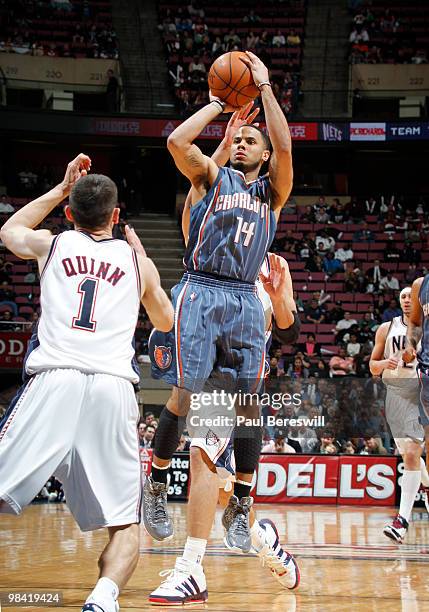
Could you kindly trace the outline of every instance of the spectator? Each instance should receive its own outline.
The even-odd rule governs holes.
[[[204,63],[199,56],[194,56],[193,61],[189,65],[189,74],[191,78],[194,83],[201,82],[205,82],[206,78],[206,68]]]
[[[323,261],[323,268],[328,276],[332,276],[339,272],[345,271],[342,263],[339,259],[335,258],[333,252],[328,252]]]
[[[340,450],[340,446],[335,438],[335,435],[333,431],[326,428],[322,433],[319,441],[316,445],[314,449],[314,453],[327,454],[337,454]]]
[[[358,341],[357,339],[357,335],[353,333],[350,334],[350,339],[346,346],[347,355],[350,357],[354,357],[359,354],[361,349],[361,345]]]
[[[302,352],[305,357],[310,358],[317,356],[320,356],[320,345],[316,342],[314,333],[307,333],[307,340],[305,343],[298,345],[299,350]]]
[[[329,369],[326,364],[322,359],[319,359],[316,364],[313,363],[310,367],[309,372],[309,376],[312,377],[319,379],[324,379],[329,377]]]
[[[258,23],[262,20],[261,19],[256,13],[255,15],[255,11],[252,8],[248,14],[244,16],[243,21],[244,23],[248,23],[253,24]]]
[[[403,258],[407,263],[420,265],[421,260],[421,255],[420,250],[416,249],[411,242],[407,241],[405,249],[403,253]]]
[[[138,431],[139,441],[140,447],[144,447],[144,435],[146,427],[146,425],[142,419],[140,419],[138,426]]]
[[[398,262],[403,256],[403,252],[401,253],[395,245],[393,241],[393,237],[390,237],[389,242],[386,246],[386,247],[384,251],[384,260],[388,263],[394,262]]]
[[[271,379],[275,379],[281,376],[284,376],[284,370],[280,368],[279,364],[279,360],[275,357],[270,358],[270,367],[269,378]]]
[[[143,437],[140,441],[140,447],[143,448],[148,449],[153,448],[153,441],[155,434],[155,427],[152,425],[146,425],[144,430]]]
[[[349,220],[349,216],[342,203],[340,203],[339,199],[335,197],[333,204],[330,208],[329,212],[330,216],[330,223],[347,223]]]
[[[389,271],[386,276],[381,279],[380,284],[380,288],[382,289],[386,289],[399,290],[399,282],[397,278],[393,276]]]
[[[305,270],[309,272],[323,272],[323,261],[321,256],[316,254],[312,257],[309,258],[305,266]]]
[[[344,312],[344,318],[338,321],[338,322],[335,328],[337,332],[345,331],[347,330],[354,325],[358,325],[356,319],[351,318],[351,314],[349,311],[345,311],[347,312]]]
[[[380,437],[376,436],[371,433],[369,433],[364,436],[364,447],[359,454],[364,455],[384,455],[388,454],[387,451],[383,445]]]
[[[349,261],[353,259],[354,255],[350,242],[346,242],[344,246],[340,248],[335,251],[335,258],[341,262],[343,263],[347,261]]]
[[[280,30],[278,30],[276,35],[272,38],[272,43],[274,47],[284,47],[286,44],[286,39],[285,37]]]
[[[309,374],[308,368],[304,366],[303,361],[300,356],[295,356],[294,359],[293,364],[290,365],[287,371],[286,375],[291,378],[296,379],[308,378]]]
[[[316,223],[323,224],[327,224],[330,218],[330,217],[325,207],[320,207],[318,211],[316,211],[315,215],[315,219]]]
[[[309,322],[317,324],[323,322],[325,318],[325,312],[324,308],[318,305],[317,300],[312,299],[306,307],[304,311],[306,322]]]
[[[334,252],[335,246],[335,239],[331,236],[330,236],[326,230],[321,230],[316,237],[316,242],[319,246],[319,243],[323,243],[325,249]]]
[[[13,318],[12,313],[9,309],[5,311],[0,313],[0,331],[14,331],[18,328],[17,327],[13,322]]]
[[[297,452],[295,448],[288,443],[287,432],[280,430],[276,430],[273,441],[272,439],[268,444],[264,445],[261,452],[264,453],[292,454]]]
[[[330,368],[330,373],[332,377],[342,376],[346,376],[354,374],[355,370],[354,361],[352,357],[347,356],[346,351],[344,347],[340,347],[338,355],[333,356],[330,360],[329,364]]]
[[[357,230],[354,234],[353,237],[353,241],[360,242],[374,242],[375,238],[373,233],[369,228],[368,230],[368,225],[365,221],[364,223],[363,221],[361,229]]]
[[[374,266],[368,269],[366,273],[366,277],[368,282],[371,286],[372,290],[378,289],[379,284],[382,278],[387,274],[387,269],[380,267],[380,262],[377,258],[374,262]]]
[[[417,267],[416,263],[411,263],[408,269],[405,274],[405,279],[407,283],[407,284],[412,285],[412,284],[420,275],[420,273]]]
[[[367,215],[374,215],[378,214],[379,210],[379,208],[376,201],[374,197],[370,197],[369,199],[365,201],[365,210]]]
[[[403,313],[402,312],[400,308],[399,308],[395,299],[390,300],[389,308],[385,309],[382,315],[382,322],[386,322],[391,321],[394,317],[399,316]]]
[[[342,302],[340,301],[336,301],[334,308],[333,307],[330,311],[329,309],[327,313],[328,322],[331,323],[337,323],[344,318],[344,311],[342,307]]]
[[[154,413],[152,412],[146,412],[144,416],[144,421],[146,425],[150,425],[154,422],[155,418]]]
[[[299,36],[295,31],[294,29],[291,29],[287,37],[287,44],[290,46],[298,46],[301,44],[301,40]]]
[[[307,206],[299,213],[300,219],[300,221],[304,223],[313,223],[315,220],[315,213],[312,207],[311,206]]]

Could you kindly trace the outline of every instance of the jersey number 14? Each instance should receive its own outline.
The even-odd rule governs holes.
[[[251,240],[254,234],[255,222],[249,223],[244,221],[243,217],[237,217],[238,225],[234,240],[234,243],[240,243],[243,239],[241,235],[242,234],[246,235],[243,242],[243,246],[248,247]]]

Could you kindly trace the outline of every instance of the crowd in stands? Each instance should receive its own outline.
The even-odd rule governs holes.
[[[0,0],[0,52],[6,52],[39,56],[58,57],[118,58],[118,46],[117,35],[112,25],[111,6],[109,1],[94,0]]]
[[[221,0],[214,3],[199,3],[191,1],[188,6],[183,6],[180,2],[159,5],[159,27],[165,46],[170,77],[180,109],[184,113],[208,102],[207,76],[210,66],[216,58],[228,51],[251,50],[259,56],[270,69],[274,92],[286,116],[296,109],[300,93],[300,77],[299,73],[304,29],[304,2],[300,0],[284,2],[277,6],[273,3],[252,9],[248,6]]]
[[[387,2],[383,0],[377,0],[368,2],[353,2],[353,17],[349,39],[350,45],[350,64],[363,63],[376,64],[380,63],[401,64],[428,64],[429,40],[429,7],[426,3]]]
[[[280,391],[299,395],[301,401],[297,405],[283,406],[277,411],[280,416],[314,419],[323,416],[325,429],[333,433],[336,444],[325,444],[330,450],[338,448],[345,452],[361,452],[370,453],[391,451],[391,439],[383,414],[383,385],[371,376],[368,368],[376,330],[381,323],[400,315],[399,291],[419,276],[429,273],[429,254],[426,247],[429,233],[429,217],[424,199],[412,200],[403,197],[374,195],[366,197],[336,198],[318,197],[308,205],[298,205],[292,197],[282,212],[272,250],[283,255],[289,263],[295,291],[295,299],[301,321],[301,334],[296,345],[288,346],[273,342],[270,355],[267,389],[271,395]],[[11,253],[2,252],[0,258],[0,326],[5,330],[15,330],[25,322],[28,330],[37,322],[40,291],[35,263],[18,260]],[[305,425],[285,430],[274,427],[265,429],[264,447],[278,448],[296,441],[303,452],[315,452],[320,442],[320,426]],[[136,329],[136,354],[140,362],[147,361],[147,347],[151,324],[143,310]],[[29,198],[12,198],[0,196],[0,224]],[[68,227],[63,215],[57,209],[43,225],[56,233]],[[150,449],[154,433],[146,421],[140,437],[142,445]],[[40,181],[39,172],[30,171],[38,177],[32,182],[37,186]],[[149,424],[156,429],[156,418]],[[185,448],[189,441],[185,439],[181,443]]]

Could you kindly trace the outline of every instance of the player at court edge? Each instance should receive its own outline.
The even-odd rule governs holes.
[[[429,478],[425,463],[421,457],[424,435],[424,430],[419,421],[419,391],[416,367],[417,363],[415,355],[411,361],[404,362],[404,350],[411,309],[411,287],[404,287],[400,293],[400,304],[403,314],[394,318],[389,322],[382,323],[376,333],[375,342],[369,365],[371,373],[376,376],[381,375],[386,388],[385,415],[397,447],[404,461],[404,472],[402,476],[400,505],[398,514],[391,523],[385,526],[383,534],[401,544],[406,535],[415,498],[420,486],[423,485],[425,504],[428,509],[427,490]]]
[[[47,193],[28,204],[11,216],[3,226],[0,235],[5,246],[19,258],[37,260],[40,276],[40,293],[41,314],[24,361],[24,382],[0,423],[0,513],[20,514],[53,474],[63,483],[68,507],[82,532],[107,528],[108,541],[99,559],[99,580],[81,610],[91,612],[115,612],[119,611],[118,596],[136,568],[139,556],[139,532],[141,497],[141,466],[136,430],[139,414],[133,386],[139,379],[133,340],[141,301],[154,325],[168,332],[173,324],[173,307],[160,285],[159,275],[152,261],[135,252],[126,242],[112,238],[112,229],[119,220],[116,185],[108,176],[89,174],[91,159],[81,153],[68,166],[63,181]],[[34,230],[69,195],[69,204],[65,209],[66,217],[75,228],[55,236],[49,230]]]
[[[190,457],[191,480],[187,508],[187,539],[182,556],[177,558],[174,569],[160,573],[167,576],[158,588],[149,595],[149,602],[156,605],[174,606],[183,603],[194,603],[207,601],[208,595],[203,563],[208,538],[213,524],[218,498],[224,507],[229,501],[235,476],[235,465],[232,440],[235,421],[227,407],[219,404],[217,400],[210,404],[208,393],[216,388],[219,373],[215,370],[207,384],[208,390],[203,404],[198,396],[194,399],[199,405],[198,411],[188,413],[186,428],[191,438]],[[266,350],[267,354],[273,337],[282,344],[290,344],[296,341],[299,335],[300,323],[293,297],[293,286],[287,263],[281,256],[270,253],[265,258],[257,284],[258,292],[264,306]],[[295,559],[282,547],[275,524],[269,519],[257,520],[252,507],[249,514],[251,540],[246,551],[254,553],[284,589],[295,589],[299,585],[300,575]],[[152,376],[157,379],[161,378],[170,384],[174,383],[176,364],[174,331],[165,333],[154,329],[149,338],[149,353],[152,364]],[[231,116],[222,141],[211,158],[220,166],[227,163],[233,138],[238,129],[244,125],[252,123],[259,111],[251,103]],[[186,199],[182,219],[182,229],[186,245],[189,237],[190,203],[192,199],[192,187]],[[136,251],[144,253],[141,243],[134,231],[127,227],[127,239]],[[225,426],[213,426],[216,419],[229,421]],[[232,548],[230,542],[225,540],[228,547]],[[166,354],[172,358],[165,361]]]
[[[216,364],[229,371],[227,390],[250,394],[258,391],[263,378],[265,358],[264,312],[255,284],[268,249],[274,237],[278,218],[291,190],[293,177],[291,137],[286,119],[271,89],[268,70],[257,56],[247,51],[245,62],[251,70],[255,84],[259,87],[270,140],[256,126],[246,125],[238,130],[231,145],[230,168],[219,167],[212,159],[204,155],[194,142],[206,126],[222,113],[235,110],[216,98],[184,122],[169,136],[168,145],[177,167],[192,182],[192,194],[189,239],[184,258],[186,269],[183,279],[172,291],[175,313],[175,331],[177,366],[176,379],[172,394],[161,414],[156,434],[151,475],[145,481],[143,503],[144,526],[155,539],[162,540],[172,535],[173,530],[167,509],[167,475],[172,456],[185,425],[185,418],[189,410],[191,394],[202,391]],[[236,479],[233,498],[224,515],[229,521],[229,528],[236,532],[237,520],[242,528],[235,541],[238,548],[242,548],[239,539],[249,542],[248,514],[252,503],[250,495],[252,477],[259,460],[262,438],[261,428],[254,423],[237,428],[234,444],[236,464]],[[251,418],[259,417],[259,403],[254,399],[239,403],[237,414]],[[258,176],[265,161],[269,163],[269,172],[263,176]],[[244,526],[241,516],[247,517]]]

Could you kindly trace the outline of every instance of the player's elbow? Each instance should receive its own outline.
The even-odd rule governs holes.
[[[167,147],[169,151],[173,156],[175,152],[176,152],[183,146],[184,142],[183,137],[181,139],[180,134],[176,134],[176,130],[170,134],[167,140]]]

